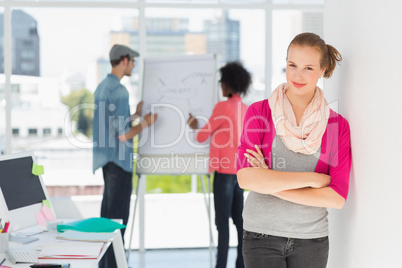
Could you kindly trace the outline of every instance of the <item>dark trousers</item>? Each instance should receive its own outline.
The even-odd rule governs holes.
[[[215,172],[213,184],[215,215],[215,222],[218,232],[218,244],[216,268],[226,268],[229,245],[229,218],[231,217],[238,233],[238,242],[237,253],[236,268],[243,268],[244,266],[242,252],[242,246],[243,224],[242,214],[244,201],[243,190],[238,185],[236,174],[226,174]]]
[[[101,206],[101,217],[113,219],[122,219],[125,226],[128,222],[132,189],[132,173],[124,170],[112,162],[110,162],[103,167],[104,189],[103,198]],[[115,258],[112,246],[108,248],[108,249],[99,264],[99,268],[113,268],[117,267]],[[124,243],[124,235],[125,229],[121,229]]]
[[[273,236],[259,233],[251,232],[245,230],[243,236],[243,253],[245,265],[246,268],[325,268],[327,264],[329,248],[329,240],[327,236],[325,237],[313,239],[297,239]]]

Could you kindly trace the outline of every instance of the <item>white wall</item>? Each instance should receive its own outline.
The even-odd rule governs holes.
[[[330,258],[328,267],[334,268],[385,267],[402,267],[400,255],[402,236],[402,178],[401,174],[402,160],[402,38],[401,30],[402,24],[402,5],[401,1],[387,0],[378,1],[368,0],[330,0],[325,2],[324,21],[325,41],[335,46],[342,54],[344,58],[334,77],[325,83],[325,91],[332,101],[339,99],[339,112],[350,122],[351,130],[353,164],[349,197],[345,207],[341,211],[330,210]]]

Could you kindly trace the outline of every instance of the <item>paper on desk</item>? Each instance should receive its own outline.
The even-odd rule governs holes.
[[[116,233],[99,233],[85,232],[81,232],[72,230],[68,230],[63,233],[57,235],[56,237],[57,239],[68,240],[80,241],[95,242],[107,242],[111,241],[115,234]]]
[[[104,244],[100,242],[75,242],[59,241],[51,243],[44,245],[42,250],[37,257],[40,259],[95,259],[99,256]]]

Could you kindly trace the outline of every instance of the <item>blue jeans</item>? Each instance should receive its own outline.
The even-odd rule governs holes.
[[[267,235],[244,230],[243,239],[243,253],[245,265],[246,268],[325,268],[327,264],[329,248],[329,243],[328,236],[314,239],[297,239]]]
[[[213,184],[215,215],[215,222],[218,232],[218,247],[216,268],[226,268],[229,245],[229,218],[231,217],[238,233],[238,242],[237,253],[236,268],[244,268],[242,249],[243,221],[242,216],[243,206],[244,202],[243,191],[238,185],[236,174],[226,174],[215,172]]]
[[[103,167],[104,187],[103,199],[101,206],[101,217],[113,219],[122,219],[125,226],[128,222],[132,189],[132,173],[124,170],[112,162],[110,162]],[[109,247],[103,258],[101,260],[99,264],[99,268],[117,268],[114,253],[112,247]],[[124,235],[125,229],[121,229],[124,243]]]

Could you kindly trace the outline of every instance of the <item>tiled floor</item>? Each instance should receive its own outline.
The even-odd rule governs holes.
[[[129,267],[132,268],[210,268],[210,252],[208,248],[203,248],[199,249],[157,249],[147,250],[144,255],[144,260],[142,260],[138,251],[132,251],[129,260]],[[236,252],[236,248],[229,248],[228,262],[227,267],[230,268],[235,268]],[[212,267],[215,267],[216,248],[213,253]]]

